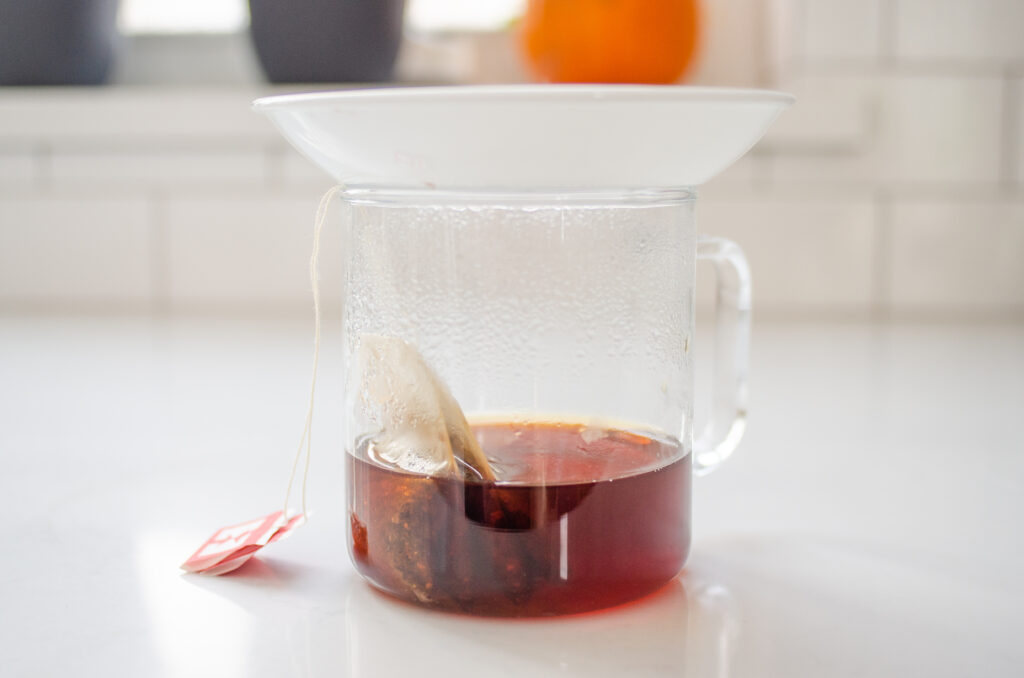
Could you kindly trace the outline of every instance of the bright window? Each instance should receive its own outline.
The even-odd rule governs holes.
[[[122,0],[119,18],[120,29],[126,33],[229,33],[244,30],[248,23],[248,0]],[[450,30],[499,30],[522,12],[527,0],[407,0],[407,23],[412,30],[424,32]]]
[[[497,30],[503,28],[513,19],[521,14],[526,4],[526,0],[407,0],[407,25],[414,30],[421,31],[454,30]]]
[[[119,26],[123,33],[225,33],[237,32],[244,29],[248,24],[249,17],[247,0],[122,0],[119,15]]]

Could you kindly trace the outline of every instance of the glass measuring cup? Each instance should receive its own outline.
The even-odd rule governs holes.
[[[681,570],[690,546],[690,473],[708,471],[733,451],[744,427],[750,284],[746,262],[736,244],[695,234],[692,188],[749,148],[790,99],[774,93],[639,87],[432,88],[428,89],[284,97],[258,102],[293,143],[343,182],[345,279],[343,337],[345,363],[349,549],[357,570],[376,587],[412,602],[439,608],[489,615],[547,615],[601,608],[635,599],[664,585]],[[475,464],[455,454],[456,466],[427,472],[416,455],[422,440],[401,439],[403,459],[388,454],[395,438],[367,408],[364,351],[381,338],[402,343],[459,405],[487,462]],[[693,439],[694,263],[709,258],[719,271],[715,382],[711,423]]]

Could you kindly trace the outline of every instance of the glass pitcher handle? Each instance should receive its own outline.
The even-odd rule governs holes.
[[[746,426],[747,408],[751,294],[750,270],[745,256],[737,244],[724,238],[699,235],[697,242],[697,261],[710,261],[714,266],[717,279],[716,297],[717,301],[710,417],[702,432],[695,438],[694,469],[699,476],[710,472],[733,453],[744,433]]]

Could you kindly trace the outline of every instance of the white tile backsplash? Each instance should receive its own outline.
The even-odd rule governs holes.
[[[0,200],[0,304],[7,306],[34,303],[63,306],[78,303],[150,308],[153,297],[153,226],[150,206],[141,198],[93,198],[52,196],[45,198],[6,197]]]
[[[1004,60],[1024,60],[1024,2],[1017,0],[895,0],[895,56],[902,60],[983,61],[995,63]]]
[[[850,150],[866,148],[871,139],[873,119],[877,108],[879,95],[877,83],[874,79],[862,76],[846,77],[819,77],[798,78],[788,82],[785,89],[797,96],[797,103],[774,123],[761,143],[761,149],[798,149],[830,152],[840,149]]]
[[[1010,181],[1015,182],[1020,185],[1024,185],[1024,77],[1019,77],[1011,80],[1009,89],[1013,98],[1012,104],[1009,109],[1011,117],[1009,124],[1010,129],[1009,133],[1011,138],[1007,140],[1007,151],[1010,155]]]
[[[700,200],[697,206],[698,232],[727,237],[738,242],[748,255],[754,281],[754,303],[757,309],[771,311],[822,311],[830,313],[868,309],[872,303],[873,255],[876,228],[875,209],[871,202],[864,200],[739,197],[731,200]]]
[[[323,170],[318,167],[311,161],[292,148],[288,147],[282,150],[283,182],[289,186],[300,186],[327,189],[334,183],[332,178]]]
[[[704,4],[703,48],[690,82],[708,85],[764,86],[794,91],[799,99],[754,151],[698,192],[699,230],[735,237],[753,263],[757,312],[795,315],[944,314],[949,317],[1002,316],[1019,307],[1024,254],[1020,241],[1024,172],[1024,0],[718,0]],[[311,87],[3,88],[0,106],[0,305],[97,302],[146,308],[309,309],[308,261],[313,212],[332,179],[285,145],[265,118],[249,111],[252,98]],[[323,277],[326,303],[337,301],[340,257],[336,225],[325,230]],[[492,54],[496,61],[476,64],[497,73],[510,55]],[[700,298],[710,297],[710,275],[702,268]],[[509,49],[513,41],[492,36],[488,49]],[[464,79],[491,79],[471,68]]]
[[[883,4],[890,0],[801,0],[798,10],[802,13],[802,29],[799,35],[798,53],[805,61],[822,60],[849,60],[874,61],[879,57],[881,46],[881,33]]]
[[[119,88],[6,88],[0,99],[0,140],[41,139],[92,144],[99,140],[110,139],[115,141],[165,139],[174,141],[202,139],[220,143],[228,139],[277,140],[276,133],[265,117],[250,110],[251,101],[263,92],[254,88],[171,88],[156,90],[140,87]]]
[[[33,185],[37,180],[37,154],[28,149],[17,149],[5,150],[0,147],[0,192],[16,189],[21,189]]]
[[[750,153],[739,159],[719,175],[715,177],[707,184],[699,189],[700,196],[731,195],[738,191],[742,192],[751,186],[760,183],[765,177],[764,165],[766,161],[765,157]]]
[[[765,74],[771,69],[768,52],[770,48],[760,37],[758,26],[760,21],[764,20],[765,3],[761,0],[718,0],[703,4],[702,30],[695,61],[685,77],[687,84],[747,87],[756,86],[764,81]]]
[[[880,176],[876,158],[870,153],[870,149],[833,150],[816,153],[796,150],[776,153],[771,159],[769,175],[772,186],[784,188],[799,187],[818,189],[822,187],[861,189],[878,185]]]
[[[57,187],[82,186],[156,187],[166,190],[202,185],[215,187],[264,186],[268,180],[268,161],[265,152],[259,148],[219,149],[209,144],[190,150],[171,147],[147,150],[130,149],[99,151],[65,150],[55,149],[50,158],[50,179]]]
[[[1003,147],[1004,83],[1000,77],[891,76],[880,79],[880,101],[877,133],[871,144],[880,179],[884,181],[916,183],[992,183],[1000,181]]]
[[[311,287],[308,275],[308,264],[311,252],[313,225],[317,204],[316,196],[265,196],[240,194],[217,197],[180,197],[169,200],[165,207],[169,306],[176,309],[224,305],[257,308],[284,308],[303,309],[311,307]],[[333,217],[324,228],[321,245],[321,283],[325,302],[332,303],[340,297],[340,241],[338,226],[341,209],[336,204]]]
[[[952,309],[968,314],[1024,313],[1024,199],[995,201],[964,200],[897,201],[891,209],[892,241],[888,265],[891,272],[890,300],[894,311],[930,311],[934,313]]]
[[[870,77],[818,77],[801,80],[796,89],[804,94],[792,111],[764,141],[774,152],[771,179],[782,184],[874,185],[889,188],[904,186],[954,184],[995,184],[1001,181],[1005,142],[1003,120],[1006,88],[1002,78],[985,76],[967,77],[890,75]]]

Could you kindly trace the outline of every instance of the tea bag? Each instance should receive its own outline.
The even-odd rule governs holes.
[[[436,375],[416,349],[402,339],[377,335],[363,335],[360,340],[357,359],[359,395],[364,413],[379,432],[371,439],[368,454],[377,460],[409,472],[434,476],[457,476],[493,480],[495,476],[460,407],[442,380]]]

